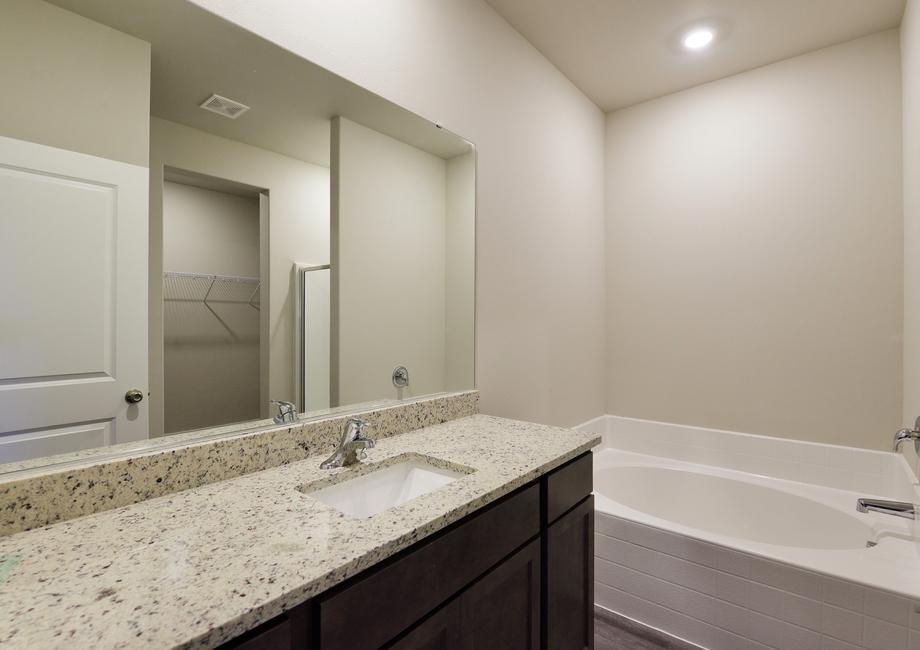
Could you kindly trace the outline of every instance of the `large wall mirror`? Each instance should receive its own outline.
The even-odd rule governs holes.
[[[475,184],[475,153],[470,142],[183,0],[4,0],[0,22],[0,68],[5,90],[0,112],[0,261],[9,297],[0,328],[0,472],[56,462],[73,455],[103,454],[253,427],[293,407],[303,416],[473,387]]]

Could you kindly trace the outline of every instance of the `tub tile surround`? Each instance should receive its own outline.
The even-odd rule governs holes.
[[[596,602],[600,606],[654,628],[712,650],[778,649],[835,650],[862,648],[877,650],[914,650],[920,646],[920,601],[793,567],[711,543],[683,536],[601,512],[596,516]]]
[[[576,457],[600,442],[599,436],[483,415],[472,415],[380,440],[367,462],[376,463],[415,452],[476,470],[439,489],[369,518],[350,518],[297,490],[298,486],[336,474],[365,471],[366,467],[320,470],[322,455],[111,510],[0,538],[0,619],[0,646],[7,648],[131,648],[214,647],[320,593]]]
[[[872,495],[911,501],[920,499],[917,476],[903,455],[894,453],[712,429],[607,415],[579,425],[576,429],[601,434],[604,439],[604,445],[631,452],[680,460],[686,462],[719,467],[765,476],[861,492]]]
[[[128,446],[131,456],[98,462],[83,452],[54,458],[65,464],[42,467],[17,466],[21,471],[0,477],[0,536],[60,522],[280,466],[332,451],[339,440],[345,420],[358,415],[372,424],[371,435],[377,440],[478,413],[478,391],[467,391],[376,407],[365,410],[297,423],[293,426],[273,427],[205,441],[194,441],[197,434],[180,434],[179,446],[164,449],[156,447],[163,441],[151,441],[149,450],[135,444]]]

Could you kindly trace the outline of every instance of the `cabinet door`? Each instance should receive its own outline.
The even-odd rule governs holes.
[[[592,495],[548,527],[546,535],[547,551],[547,627],[548,647],[554,650],[574,650],[593,649],[594,553],[594,499]]]
[[[458,597],[446,605],[400,640],[388,647],[392,650],[460,650],[460,601]]]
[[[540,540],[534,540],[461,594],[461,647],[465,650],[537,650],[540,645]]]
[[[411,548],[398,557],[319,598],[320,647],[324,650],[376,650],[397,637],[450,599],[540,531],[540,486],[533,485],[472,516],[458,525]],[[362,617],[360,625],[355,624],[355,613],[364,611],[373,602],[373,614]]]

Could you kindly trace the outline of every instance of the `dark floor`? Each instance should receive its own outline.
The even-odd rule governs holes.
[[[595,616],[595,650],[666,650],[666,646],[623,629],[615,626],[600,616]]]
[[[660,636],[656,631],[644,629],[627,619],[619,619],[598,609],[595,613],[595,650],[682,650],[695,647],[673,638]]]

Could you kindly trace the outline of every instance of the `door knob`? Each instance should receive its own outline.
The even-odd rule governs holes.
[[[142,401],[143,397],[143,392],[138,389],[129,389],[125,394],[125,401],[130,404],[136,404]]]

